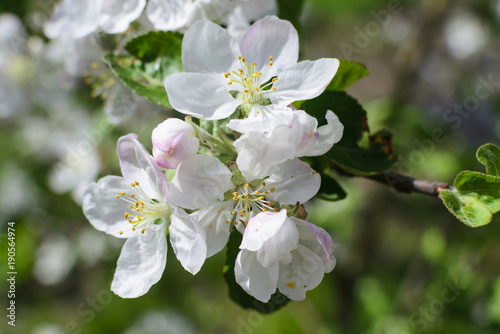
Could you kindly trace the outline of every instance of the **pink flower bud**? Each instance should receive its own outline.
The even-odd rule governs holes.
[[[176,169],[180,162],[189,157],[196,154],[199,148],[199,140],[193,127],[184,121],[174,118],[169,118],[157,126],[152,133],[153,155],[159,166],[168,169]]]

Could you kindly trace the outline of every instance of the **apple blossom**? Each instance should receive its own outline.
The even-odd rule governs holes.
[[[314,196],[320,187],[320,176],[308,164],[297,159],[289,160],[272,168],[263,167],[258,170],[269,174],[248,173],[245,168],[241,168],[242,174],[237,171],[232,174],[230,170],[216,158],[207,155],[199,154],[186,159],[178,166],[177,171],[171,183],[168,198],[169,202],[180,207],[193,210],[201,209],[192,215],[203,227],[207,235],[208,256],[215,254],[223,248],[229,238],[231,224],[243,229],[251,218],[261,212],[272,211],[278,211],[282,205],[294,205],[298,202],[304,203]]]
[[[153,156],[160,167],[171,169],[175,169],[182,161],[191,156],[196,154],[199,148],[199,139],[197,138],[195,129],[188,123],[175,118],[169,118],[158,125],[152,132]]]
[[[235,274],[236,280],[246,292],[263,302],[267,302],[277,288],[290,299],[297,300],[305,300],[305,292],[314,288],[321,282],[324,274],[330,272],[335,267],[335,259],[333,255],[333,241],[326,231],[303,220],[287,216],[285,209],[278,212],[263,212],[250,219],[245,229],[235,265]]]
[[[310,156],[319,156],[330,150],[334,144],[341,140],[343,132],[343,125],[332,111],[328,110],[325,117],[328,124],[319,127],[316,119],[302,110],[293,110],[289,108],[274,108],[270,106],[256,108],[246,119],[231,119],[227,127],[244,134],[233,143],[235,147],[248,161],[257,161],[255,156],[260,156],[269,149],[275,151],[276,143],[280,143],[280,154],[267,154],[276,164],[295,157]]]
[[[229,116],[239,107],[246,117],[255,106],[270,105],[286,106],[294,101],[314,98],[322,93],[337,71],[339,64],[338,59],[321,59],[314,61],[304,61],[297,63],[299,46],[297,32],[290,22],[281,20],[274,16],[268,16],[253,24],[243,38],[240,44],[224,29],[210,21],[199,21],[192,25],[185,34],[182,46],[182,61],[186,72],[171,74],[165,81],[165,86],[171,105],[180,112],[209,120],[223,119]]]
[[[206,257],[206,237],[202,228],[183,210],[172,206],[166,201],[167,187],[167,179],[152,157],[139,142],[136,135],[130,134],[119,138],[117,150],[123,177],[115,176],[107,176],[88,186],[84,196],[83,207],[84,214],[96,229],[120,238],[127,238],[120,255],[111,288],[118,295],[125,298],[132,298],[140,296],[147,292],[161,277],[166,264],[167,245],[166,236],[167,229],[170,236],[170,241],[177,257],[185,269],[194,274],[198,272]]]

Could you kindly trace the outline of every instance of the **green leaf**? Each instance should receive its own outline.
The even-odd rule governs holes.
[[[486,168],[487,174],[495,176],[500,176],[500,148],[493,144],[489,143],[482,146],[478,149],[476,156],[479,162],[483,164]]]
[[[317,195],[318,198],[328,201],[338,201],[346,198],[347,194],[338,181],[328,174],[321,174],[321,185]]]
[[[462,195],[450,190],[443,190],[440,194],[441,199],[450,212],[456,216],[462,222],[471,227],[476,227],[483,226],[491,222],[492,216],[491,212],[482,201],[473,196],[466,195]]]
[[[301,26],[299,20],[303,10],[304,0],[277,0],[278,10],[278,14],[279,18],[290,21],[299,33],[301,33]]]
[[[308,113],[317,118],[320,124],[325,124],[324,117],[327,110],[333,111],[339,118],[344,127],[344,132],[342,138],[325,156],[347,171],[359,175],[368,175],[381,173],[395,166],[398,160],[394,155],[392,145],[392,134],[387,130],[381,130],[370,136],[367,121],[366,112],[356,100],[344,92],[330,91],[322,94],[317,98],[304,102],[302,106]],[[367,146],[360,146],[361,138],[368,136],[369,141]]]
[[[163,83],[166,78],[171,74],[184,71],[181,57],[182,35],[178,33],[159,31],[153,31],[129,41],[125,48],[131,55],[116,55],[109,53],[104,56],[104,60],[108,63],[112,70],[124,83],[129,88],[139,95],[153,102],[171,109]]]
[[[226,264],[223,271],[225,279],[229,288],[229,295],[231,299],[242,307],[254,309],[263,314],[269,314],[279,309],[288,303],[290,300],[278,290],[272,295],[270,300],[266,303],[259,301],[245,292],[235,280],[234,266],[239,249],[242,240],[242,236],[240,232],[234,229],[231,234],[227,246],[227,253]]]
[[[475,197],[483,202],[490,210],[493,213],[500,211],[500,177],[469,171],[460,172],[455,179],[454,184],[459,193]]]
[[[340,63],[339,69],[330,83],[325,90],[336,91],[343,91],[349,87],[354,83],[364,77],[369,75],[367,68],[362,64],[347,60],[343,59],[339,59]]]

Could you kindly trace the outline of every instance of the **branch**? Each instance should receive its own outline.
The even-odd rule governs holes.
[[[385,185],[393,189],[398,192],[407,194],[416,193],[437,197],[440,193],[442,191],[446,189],[453,189],[453,187],[443,182],[434,182],[423,180],[419,180],[392,172],[386,172],[379,174],[368,176],[361,176],[353,174],[344,170],[337,165],[333,165],[332,168],[341,175],[351,177],[363,177]]]

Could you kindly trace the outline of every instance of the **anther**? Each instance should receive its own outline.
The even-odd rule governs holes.
[[[244,186],[245,189],[248,189],[249,185],[247,182]]]
[[[146,229],[147,228],[143,228],[141,232],[143,235],[145,233]]]
[[[123,231],[119,231],[119,234],[122,235],[123,233]]]
[[[270,188],[269,190],[270,192],[274,192],[275,190],[275,188]]]
[[[272,79],[273,84],[274,83],[278,81],[278,78],[276,77]]]

